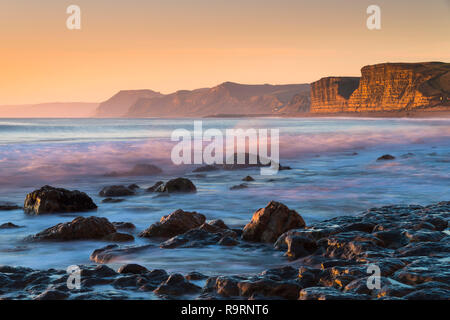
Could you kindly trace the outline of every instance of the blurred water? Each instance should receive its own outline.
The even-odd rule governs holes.
[[[282,164],[291,166],[292,170],[279,172],[275,177],[260,176],[257,169],[208,172],[204,178],[191,173],[193,168],[189,166],[174,167],[170,162],[170,151],[174,143],[170,141],[171,132],[177,128],[193,129],[193,119],[4,119],[0,120],[0,201],[22,203],[27,193],[45,184],[81,190],[88,193],[100,207],[96,212],[80,214],[106,217],[111,221],[130,221],[137,226],[136,234],[165,215],[179,208],[204,213],[208,219],[222,219],[232,227],[241,227],[249,221],[254,211],[264,206],[271,200],[280,201],[299,212],[308,223],[343,214],[353,215],[371,207],[392,204],[427,204],[450,199],[450,120],[374,119],[285,119],[263,118],[259,119],[203,119],[203,128],[276,128],[280,130],[280,151]],[[11,222],[25,227],[21,229],[0,230],[0,264],[29,266],[37,268],[66,268],[69,264],[89,264],[89,253],[107,243],[90,241],[32,244],[20,242],[24,237],[61,222],[69,221],[79,214],[66,214],[31,217],[18,210],[0,213],[0,223]],[[114,266],[125,261],[140,263],[149,267],[181,272],[198,271],[210,274],[219,274],[262,271],[268,267],[285,262],[281,254],[269,250],[245,251],[237,248],[161,249],[156,247],[134,256],[125,257],[123,261],[117,261]],[[166,180],[176,176],[188,176],[198,188],[198,194],[156,197],[152,194],[143,193],[116,204],[103,204],[97,194],[102,187],[107,185],[136,183],[144,188],[159,180]],[[115,170],[128,170],[138,163],[155,163],[165,170],[161,176],[108,178],[103,174]],[[230,191],[230,187],[239,183],[247,175],[253,176],[256,181],[249,184],[249,189]],[[375,160],[386,152],[397,157],[394,161],[380,162]],[[136,237],[136,244],[147,244],[149,240]]]

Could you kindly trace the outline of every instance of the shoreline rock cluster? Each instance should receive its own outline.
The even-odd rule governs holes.
[[[232,276],[204,275],[194,270],[186,270],[187,274],[169,274],[163,270],[151,270],[136,264],[123,265],[116,271],[103,264],[96,266],[81,266],[81,290],[69,290],[65,284],[68,276],[64,270],[35,270],[20,267],[0,266],[0,295],[4,299],[123,299],[133,298],[133,293],[150,294],[163,299],[175,299],[181,297],[192,299],[281,299],[320,300],[337,299],[341,300],[378,299],[450,299],[450,271],[449,267],[450,247],[450,201],[430,205],[388,206],[370,209],[357,216],[341,216],[307,226],[299,213],[278,202],[271,201],[267,206],[256,211],[251,221],[242,229],[231,229],[220,220],[207,221],[205,216],[199,213],[177,210],[141,232],[140,236],[161,241],[159,247],[163,249],[201,247],[212,245],[228,245],[264,247],[268,250],[282,250],[287,258],[286,264],[253,275],[239,274]],[[115,242],[115,237],[120,238],[117,229],[133,229],[134,225],[127,223],[111,223],[105,218],[92,217],[84,218],[79,217],[68,223],[58,224],[30,238],[36,240],[50,240],[99,239]],[[90,259],[101,264],[124,254],[132,252],[136,254],[150,246],[157,246],[154,242],[140,247],[123,247],[113,243],[93,252]],[[372,286],[368,285],[375,273],[379,271],[378,285]]]

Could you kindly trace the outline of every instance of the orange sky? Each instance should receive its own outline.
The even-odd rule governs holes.
[[[448,0],[392,0],[388,1],[372,0],[308,0],[130,0],[126,1],[96,0],[43,0],[39,1],[19,0],[3,0],[0,4],[0,105],[60,101],[103,101],[121,89],[151,89],[167,93],[177,90],[211,86],[226,81],[246,83],[297,83],[310,82],[329,75],[358,75],[362,65],[390,61],[450,61],[450,5]],[[370,32],[366,27],[366,7],[371,4],[378,4],[382,10],[382,30]],[[66,29],[66,7],[71,4],[80,5],[82,12],[82,30],[73,31]]]

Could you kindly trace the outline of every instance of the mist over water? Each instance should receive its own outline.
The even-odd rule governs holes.
[[[308,223],[340,215],[355,215],[371,207],[392,204],[427,204],[450,199],[450,121],[434,119],[337,119],[329,118],[287,119],[261,118],[257,119],[203,119],[203,130],[214,128],[223,130],[231,128],[280,129],[280,163],[293,169],[281,171],[275,176],[261,176],[258,169],[208,172],[203,178],[192,173],[193,166],[173,166],[170,157],[171,148],[177,143],[170,140],[172,131],[179,128],[193,130],[194,119],[0,119],[0,201],[10,201],[22,204],[26,194],[46,184],[84,191],[92,197],[99,207],[98,211],[79,215],[94,215],[106,217],[111,221],[129,221],[137,226],[137,233],[178,208],[202,213],[209,219],[222,219],[232,227],[241,227],[249,221],[254,211],[264,206],[271,200],[280,201],[299,212]],[[0,231],[0,264],[21,265],[43,268],[52,267],[65,268],[71,264],[89,263],[89,253],[107,243],[89,241],[62,243],[30,244],[19,241],[25,237],[61,222],[69,221],[79,214],[63,214],[32,217],[26,216],[20,209],[0,214],[0,223],[12,222],[25,228]],[[126,258],[122,261],[141,263],[149,268],[162,268],[170,271],[187,272],[196,270],[210,274],[219,273],[257,272],[285,261],[281,255],[268,259],[267,252],[246,253],[234,248],[213,248],[164,250],[156,247],[143,254]],[[105,185],[138,183],[144,189],[159,180],[167,180],[177,176],[185,176],[191,179],[198,188],[197,194],[160,197],[147,193],[127,198],[123,203],[102,204],[98,192]],[[137,163],[154,163],[165,171],[159,176],[105,177],[106,173],[113,171],[128,171]],[[249,174],[256,179],[247,189],[231,191],[229,187],[242,183],[241,179]],[[382,154],[391,154],[397,158],[392,161],[375,161]],[[136,244],[147,244],[149,240],[136,237]],[[230,263],[224,267],[216,262],[226,258]]]

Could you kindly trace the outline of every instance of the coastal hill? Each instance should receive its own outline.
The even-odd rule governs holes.
[[[366,66],[361,69],[361,77],[331,77],[323,78],[311,84],[311,113],[366,113],[412,111],[450,111],[450,64],[439,62],[427,62],[425,63],[388,63]]]
[[[98,107],[95,113],[95,116],[100,117],[109,117],[107,118],[120,117],[125,116],[128,112],[129,108],[140,99],[152,98],[164,96],[161,93],[150,90],[122,90],[113,96],[109,99],[101,103]]]
[[[247,115],[276,114],[285,113],[285,109],[297,112],[309,112],[309,94],[310,88],[309,84],[271,85],[267,84],[261,85],[249,85],[226,82],[212,88],[204,88],[193,90],[181,90],[171,94],[164,95],[150,91],[151,93],[140,91],[127,91],[127,99],[118,99],[122,92],[101,104],[97,111],[97,116],[106,116],[111,117],[118,116],[118,109],[125,117],[176,117],[207,116],[223,114],[243,114]],[[112,112],[108,113],[110,107]]]

